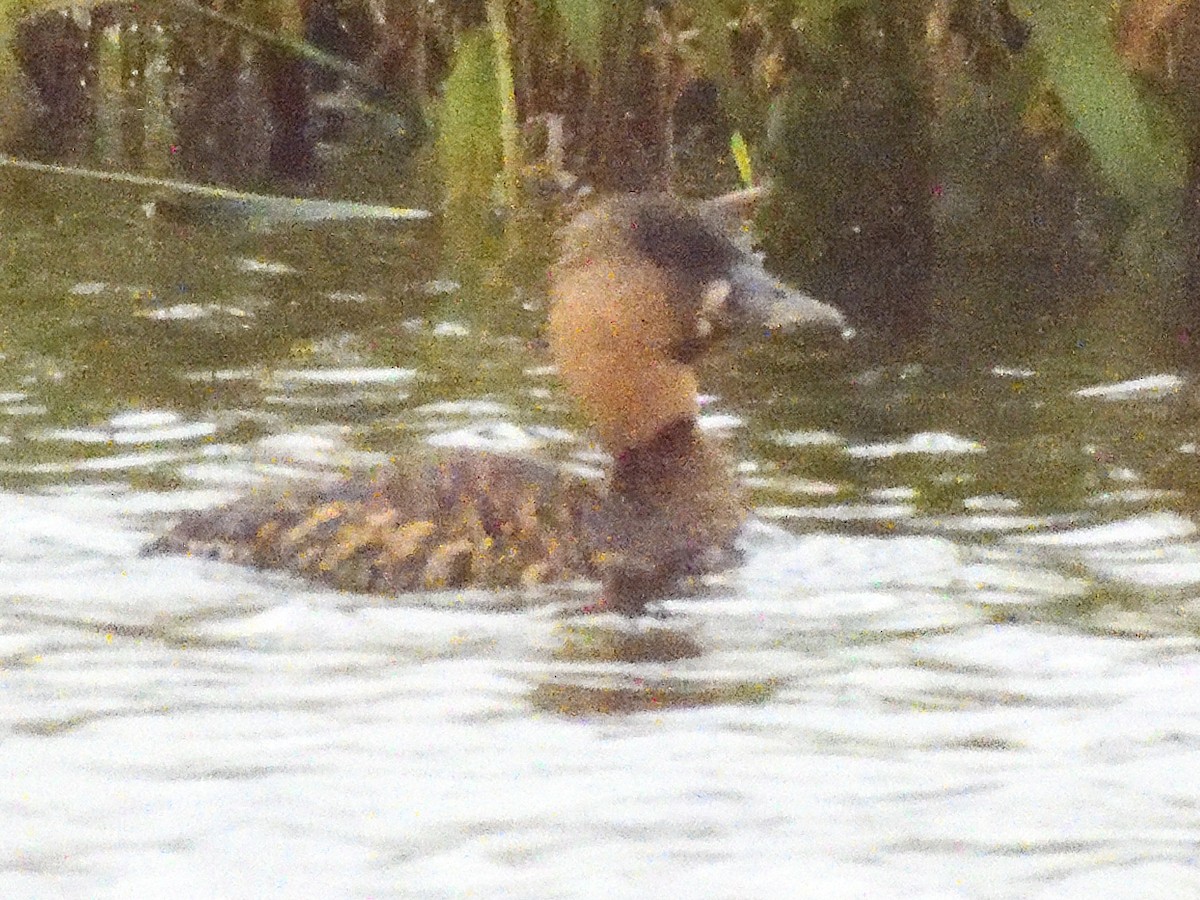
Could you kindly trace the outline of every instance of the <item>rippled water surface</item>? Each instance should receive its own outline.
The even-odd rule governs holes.
[[[1,896],[8,897],[1169,897],[1200,896],[1200,552],[1194,379],[1146,360],[1141,370],[990,348],[938,362],[911,351],[787,343],[731,350],[706,367],[705,427],[727,446],[759,509],[745,537],[746,563],[635,621],[584,614],[592,586],[374,597],[321,590],[291,578],[200,560],[139,556],[139,549],[181,514],[286,479],[319,479],[460,445],[493,447],[591,469],[601,461],[559,390],[537,335],[544,300],[535,258],[523,276],[461,251],[442,253],[434,226],[178,226],[142,216],[142,199],[0,174],[7,218],[0,295],[6,311],[0,338],[0,710]]]

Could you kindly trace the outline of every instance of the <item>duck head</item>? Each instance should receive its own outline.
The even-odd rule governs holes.
[[[596,428],[602,444],[613,454],[644,445],[679,421],[693,421],[698,413],[698,386],[692,364],[721,337],[738,332],[760,335],[813,325],[850,333],[840,311],[785,285],[766,271],[760,260],[729,226],[730,212],[738,204],[723,198],[692,205],[664,194],[637,194],[614,197],[576,216],[564,230],[562,255],[551,276],[551,305],[547,334],[562,379]]]

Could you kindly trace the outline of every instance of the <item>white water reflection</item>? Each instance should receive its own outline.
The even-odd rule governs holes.
[[[420,452],[439,442],[540,453],[594,475],[605,458],[584,448],[534,337],[540,286],[525,301],[501,284],[461,288],[412,245],[295,231],[278,241],[202,233],[186,243],[151,228],[135,235],[108,199],[81,217],[74,196],[69,216],[16,217],[17,269],[40,274],[6,294],[11,339],[0,356],[0,650],[0,802],[0,898],[525,897],[1200,897],[1200,540],[1196,539],[1194,383],[1174,374],[1072,370],[1069,385],[985,348],[943,370],[886,358],[860,361],[863,374],[794,368],[788,350],[709,366],[704,422],[726,439],[766,521],[748,533],[746,563],[636,622],[582,614],[592,588],[371,597],[319,590],[289,577],[182,558],[140,558],[138,550],[176,514],[287,480],[325,478]],[[22,249],[22,226],[39,246],[96,248],[61,260]]]
[[[790,534],[766,525],[751,533],[748,564],[640,624],[577,615],[573,589],[509,602],[487,594],[418,595],[392,600],[320,591],[291,579],[203,561],[136,556],[146,535],[129,525],[164,508],[163,495],[94,488],[58,496],[0,495],[0,650],[3,693],[0,798],[12,826],[0,832],[0,896],[141,897],[326,897],[446,896],[1181,897],[1200,891],[1200,660],[1195,619],[1155,638],[1054,623],[1051,611],[1114,576],[1112,553],[1136,559],[1163,544],[1195,553],[1186,519],[1145,517],[1057,536],[1071,565],[1058,569],[1040,545],[1017,538],[985,550],[941,536],[883,538]],[[677,657],[614,658],[588,651],[600,643],[638,640],[694,647]],[[605,715],[596,699],[659,689],[665,704]]]

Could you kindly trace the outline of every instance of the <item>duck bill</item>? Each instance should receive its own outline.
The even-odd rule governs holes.
[[[855,332],[839,309],[787,286],[756,264],[741,263],[732,267],[723,283],[710,286],[707,303],[721,295],[722,310],[729,326],[738,331],[768,330],[786,332],[802,329],[834,329],[848,340]]]

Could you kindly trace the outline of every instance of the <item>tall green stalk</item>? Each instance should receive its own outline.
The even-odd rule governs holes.
[[[511,209],[516,207],[518,200],[520,170],[522,166],[513,72],[511,39],[507,23],[504,0],[487,0],[486,9],[492,36],[495,78],[499,105],[499,125],[502,156],[502,188],[504,205]]]

